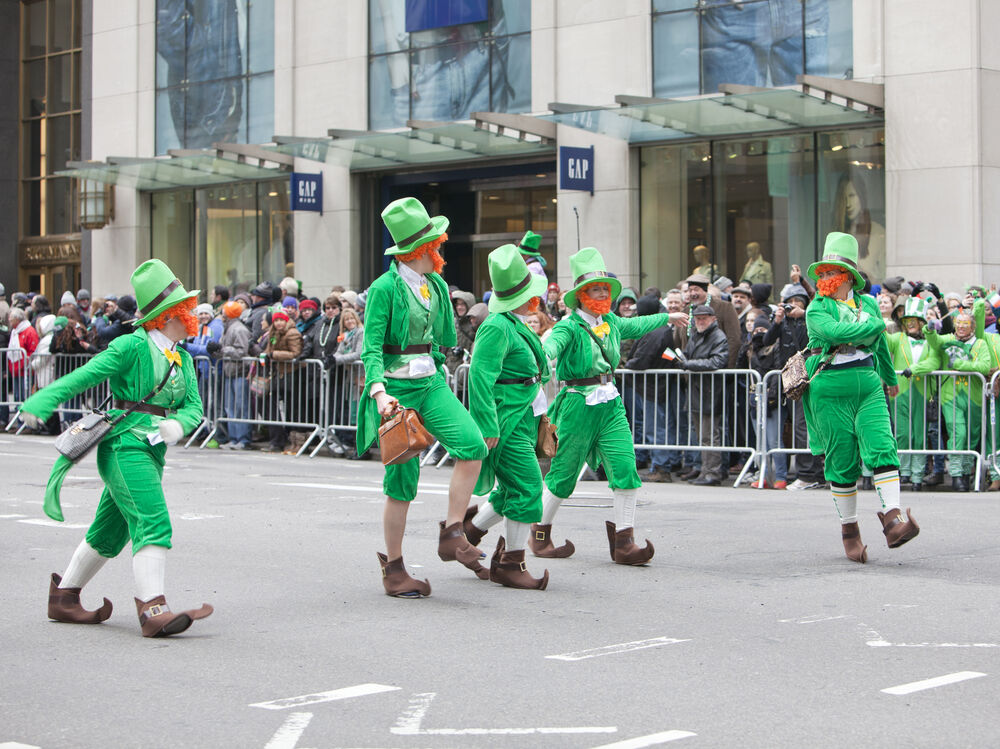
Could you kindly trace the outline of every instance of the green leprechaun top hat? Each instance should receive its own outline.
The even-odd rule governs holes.
[[[517,246],[522,255],[528,256],[536,259],[544,268],[547,264],[545,259],[541,254],[539,250],[542,236],[530,230],[528,230],[522,238]]]
[[[567,307],[572,309],[578,307],[577,293],[585,285],[595,282],[604,282],[610,284],[610,297],[614,300],[621,294],[622,286],[619,280],[609,275],[602,256],[596,248],[588,247],[580,250],[569,258],[573,288],[565,294],[565,303]]]
[[[450,220],[443,216],[430,217],[420,201],[412,197],[405,197],[392,202],[382,211],[381,216],[395,243],[384,252],[385,255],[407,254],[422,245],[439,238],[449,228]]]
[[[854,278],[853,290],[860,291],[866,284],[858,269],[858,242],[852,235],[840,232],[830,232],[826,237],[823,255],[821,259],[808,267],[807,274],[814,280],[818,280],[817,268],[822,265],[834,265],[842,268],[849,272]]]
[[[547,285],[547,278],[529,271],[519,248],[511,244],[506,244],[489,253],[488,258],[489,272],[493,290],[488,303],[489,312],[500,313],[516,309],[534,297],[544,295]]]
[[[130,280],[134,290],[137,304],[137,318],[131,322],[135,327],[154,318],[176,304],[187,299],[197,297],[201,290],[188,292],[165,263],[156,259],[143,262],[133,273]]]
[[[906,298],[903,313],[900,315],[901,319],[910,317],[917,318],[925,322],[927,318],[928,301],[917,297],[910,296]]]

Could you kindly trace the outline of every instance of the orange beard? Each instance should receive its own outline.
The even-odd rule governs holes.
[[[433,263],[433,272],[440,274],[447,263],[440,254],[438,250],[448,238],[447,232],[436,239],[426,243],[409,253],[396,255],[396,259],[402,262],[411,262],[417,260],[425,255],[429,253]]]
[[[540,297],[533,297],[529,303],[529,308],[527,314],[532,314],[538,311],[540,304]]]
[[[832,278],[818,280],[816,285],[818,293],[823,296],[832,296],[844,281],[850,280],[850,274],[845,271]],[[827,266],[820,266],[816,271],[821,274]]]
[[[593,316],[602,316],[610,312],[612,302],[610,297],[604,300],[599,301],[591,299],[585,294],[582,295],[578,294],[578,298],[582,307]]]
[[[168,320],[175,317],[181,320],[189,337],[197,336],[199,323],[192,311],[197,304],[195,297],[181,301],[169,308],[156,317],[142,324],[143,328],[148,331],[162,329]]]

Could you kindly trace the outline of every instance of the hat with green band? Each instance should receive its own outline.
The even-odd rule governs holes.
[[[565,302],[567,307],[572,309],[578,307],[577,293],[586,285],[597,282],[609,283],[610,289],[610,296],[613,301],[621,294],[622,285],[618,279],[609,275],[602,256],[596,248],[588,247],[580,250],[569,258],[573,288],[565,294]]]
[[[200,290],[188,292],[165,263],[154,258],[143,263],[133,273],[130,280],[133,287],[137,304],[137,318],[131,322],[136,326],[153,319],[174,305],[187,299],[196,298]]]
[[[511,244],[506,244],[492,251],[488,257],[489,273],[493,290],[488,303],[489,312],[501,313],[516,309],[533,298],[544,294],[547,286],[547,278],[529,271],[519,248]]]
[[[430,217],[420,201],[412,197],[405,197],[392,202],[382,211],[381,216],[395,243],[384,252],[385,255],[396,255],[410,253],[422,245],[439,238],[449,227],[449,220],[443,216]]]
[[[903,312],[900,316],[901,319],[910,317],[919,319],[925,321],[927,320],[927,315],[928,301],[917,297],[910,296],[906,298]]]
[[[830,232],[826,237],[822,259],[809,266],[807,273],[813,280],[818,280],[818,267],[824,265],[832,265],[840,267],[849,272],[853,277],[853,288],[856,292],[865,286],[865,280],[861,275],[858,268],[858,242],[852,235],[840,232]]]

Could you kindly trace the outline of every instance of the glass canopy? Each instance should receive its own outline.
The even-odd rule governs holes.
[[[58,175],[93,180],[104,183],[125,185],[146,191],[187,187],[199,187],[248,180],[272,179],[288,173],[285,169],[259,166],[218,156],[216,149],[206,149],[203,153],[187,154],[182,156],[150,158],[110,157],[104,162],[68,162],[69,169],[57,172]]]

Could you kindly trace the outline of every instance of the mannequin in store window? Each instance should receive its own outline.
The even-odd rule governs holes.
[[[851,234],[859,242],[859,266],[874,282],[885,278],[885,227],[871,218],[864,181],[845,175],[840,178],[836,193],[833,225],[832,230]]]
[[[769,284],[773,286],[773,272],[771,264],[763,258],[760,244],[755,241],[751,241],[746,246],[747,261],[740,279],[748,281],[752,284]]]
[[[699,274],[707,276],[711,279],[715,279],[718,275],[718,266],[710,261],[710,252],[708,247],[703,245],[698,245],[692,249],[696,265],[691,274]]]

